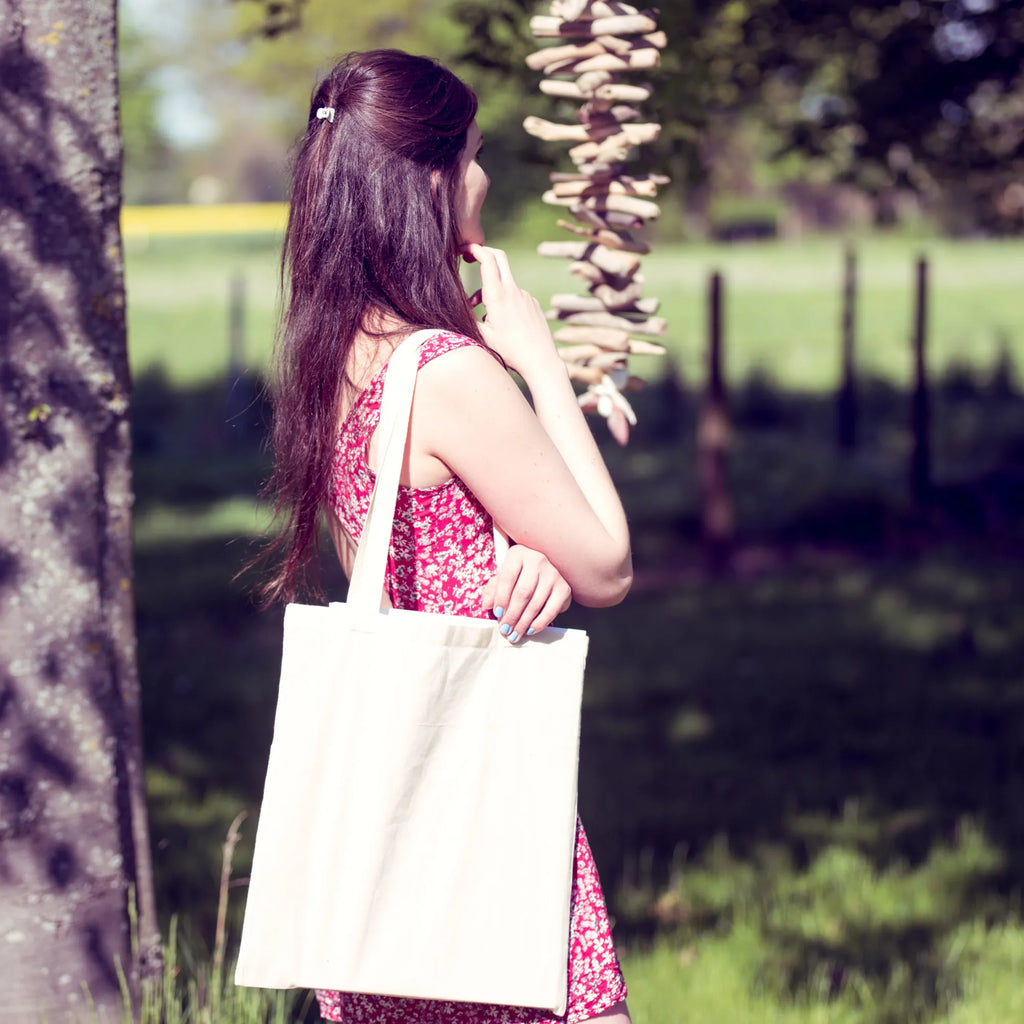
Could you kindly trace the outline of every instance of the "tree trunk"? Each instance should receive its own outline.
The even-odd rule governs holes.
[[[122,253],[119,226],[121,148],[117,116],[116,0],[0,0],[0,951],[0,1023],[115,1021],[119,1004],[118,961],[129,978],[148,959],[158,962],[142,773],[132,594],[130,441]],[[129,903],[132,884],[139,913],[140,961],[131,959]]]

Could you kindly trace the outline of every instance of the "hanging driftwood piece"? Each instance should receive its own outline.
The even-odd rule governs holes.
[[[643,276],[639,271],[640,256],[649,252],[649,245],[632,233],[660,215],[655,196],[669,178],[655,174],[629,174],[625,165],[635,149],[657,139],[661,125],[645,122],[639,106],[651,95],[651,85],[625,80],[625,76],[658,67],[667,38],[657,27],[657,10],[642,10],[618,0],[551,0],[549,14],[532,17],[530,24],[535,38],[559,41],[528,55],[526,65],[543,74],[539,89],[548,96],[580,102],[575,123],[561,123],[531,116],[524,121],[524,130],[543,141],[573,144],[568,151],[577,171],[553,173],[542,201],[558,207],[574,219],[558,219],[557,224],[576,240],[541,243],[540,254],[568,260],[569,272],[587,286],[587,293],[553,295],[548,316],[558,322],[554,335],[571,377],[587,386],[580,398],[581,407],[604,416],[615,439],[624,445],[637,418],[623,392],[639,387],[639,379],[629,375],[629,355],[661,355],[665,350],[661,345],[633,337],[637,334],[660,337],[666,332],[665,320],[656,316],[659,300],[642,296]]]

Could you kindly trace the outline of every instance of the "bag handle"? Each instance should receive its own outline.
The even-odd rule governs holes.
[[[407,440],[421,345],[437,333],[437,329],[425,329],[412,333],[393,350],[387,362],[377,430],[382,454],[354,562],[346,605],[364,613],[379,613],[385,577],[403,459]],[[507,538],[494,523],[496,562],[500,562],[509,548]]]

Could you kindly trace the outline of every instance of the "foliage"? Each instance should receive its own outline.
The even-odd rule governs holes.
[[[1018,185],[1024,160],[1024,73],[1024,7],[1019,0],[981,0],[971,3],[827,0],[812,4],[782,4],[769,0],[687,0],[664,7],[658,21],[670,39],[649,107],[664,129],[660,146],[650,148],[649,160],[667,165],[683,188],[703,182],[714,164],[708,142],[752,118],[765,126],[765,155],[799,154],[804,173],[824,175],[831,181],[852,180],[877,195],[895,188],[914,188],[934,201],[941,193],[964,221],[1008,230],[1024,224],[1024,197]],[[534,0],[457,0],[453,13],[471,29],[471,46],[462,57],[519,82],[532,81],[522,64],[522,44]]]
[[[121,972],[123,1004],[120,1024],[290,1024],[311,1019],[308,1011],[313,1001],[312,993],[304,991],[280,991],[237,987],[230,981],[233,971],[180,938],[177,919],[172,919],[163,953],[163,967],[160,977],[146,979],[134,998]]]
[[[134,22],[129,11],[122,11],[118,26],[119,85],[121,129],[124,148],[124,183],[122,199],[127,203],[145,203],[161,201],[174,192],[172,184],[168,179],[168,167],[171,157],[171,145],[161,129],[157,115],[159,95],[158,72],[160,59],[150,36],[142,32]]]
[[[724,4],[721,15],[731,15],[734,28],[729,45],[735,71],[730,76],[740,96],[756,90],[762,114],[781,131],[787,148],[799,149],[811,159],[827,163],[839,179],[854,179],[875,191],[907,185],[926,193],[945,192],[952,201],[976,204],[975,214],[989,227],[1024,225],[1024,199],[1007,204],[1006,188],[1019,178],[1024,161],[1024,72],[1024,6],[1017,0],[952,3],[936,0],[910,4],[888,0],[851,4],[837,0],[808,6],[751,0]]]
[[[302,8],[291,27],[267,32],[268,6],[250,1],[235,3],[232,13],[220,26],[220,45],[229,59],[226,71],[266,110],[273,133],[289,144],[304,130],[311,90],[319,74],[325,72],[337,57],[350,51],[383,47],[395,47],[445,58],[451,54],[451,25],[444,20],[442,0],[386,0],[372,4],[339,4],[331,0],[304,0],[290,9]],[[273,8],[285,9],[285,4],[271,4]]]

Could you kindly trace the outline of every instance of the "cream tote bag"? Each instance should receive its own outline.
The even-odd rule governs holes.
[[[560,1015],[566,1010],[570,899],[574,854],[580,706],[588,638],[583,631],[550,628],[525,642],[509,645],[492,621],[380,608],[389,543],[421,342],[434,331],[415,333],[394,351],[388,365],[380,419],[381,465],[352,574],[348,603],[323,606],[290,605],[286,608],[280,690],[235,978],[238,985],[272,988],[301,987],[546,1008]]]

